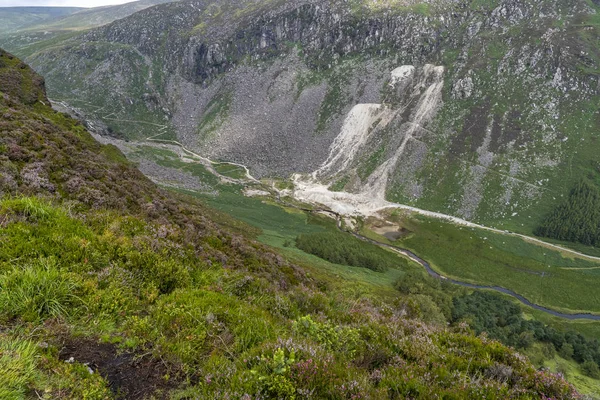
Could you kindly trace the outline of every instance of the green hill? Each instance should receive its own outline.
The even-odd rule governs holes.
[[[0,7],[0,34],[4,34],[27,28],[29,26],[41,24],[49,20],[67,16],[83,9],[84,8],[70,7]]]

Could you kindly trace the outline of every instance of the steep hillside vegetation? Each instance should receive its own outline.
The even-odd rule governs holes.
[[[187,199],[178,199],[152,185],[113,148],[97,144],[77,122],[48,108],[41,79],[16,58],[2,51],[0,55],[0,139],[1,189],[4,194],[0,206],[0,398],[88,399],[197,398],[332,398],[480,398],[575,398],[579,397],[561,376],[535,370],[524,357],[493,340],[473,336],[466,326],[427,325],[416,318],[420,315],[419,297],[378,295],[365,284],[345,283],[307,267],[296,266],[245,237],[230,233],[239,223],[225,219],[232,228],[224,229],[206,217],[224,218]]]
[[[48,78],[51,97],[78,108],[110,134],[138,140],[156,134],[173,137],[208,156],[247,164],[256,176],[288,176],[292,172],[314,173],[316,178],[335,188],[422,207],[517,231],[530,233],[582,176],[594,185],[600,184],[600,174],[592,163],[597,152],[599,45],[598,5],[588,0],[481,0],[412,2],[231,0],[222,2],[187,1],[153,7],[84,34],[26,51],[29,61]]]

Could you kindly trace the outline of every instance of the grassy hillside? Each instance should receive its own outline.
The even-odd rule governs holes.
[[[170,2],[175,0],[138,0],[119,5],[89,8],[71,7],[0,7],[0,35],[16,35],[35,32],[43,32],[47,35],[56,31],[83,30],[104,25],[154,5]]]
[[[480,312],[469,311],[466,315],[453,304],[454,299],[459,300],[468,294],[452,285],[444,285],[424,278],[421,267],[387,253],[395,267],[383,273],[372,272],[360,267],[352,267],[334,263],[340,262],[339,251],[349,242],[355,244],[351,237],[345,239],[338,233],[333,219],[281,206],[265,195],[257,198],[243,196],[242,185],[219,184],[218,179],[196,160],[188,155],[176,155],[177,147],[160,147],[145,145],[127,144],[128,157],[139,162],[141,167],[146,168],[149,159],[165,167],[164,171],[143,169],[156,181],[172,187],[187,187],[186,192],[194,195],[213,206],[247,222],[259,230],[256,234],[260,241],[276,247],[284,254],[299,263],[309,264],[314,267],[313,276],[335,275],[338,280],[344,279],[376,286],[379,294],[393,295],[390,291],[392,284],[402,293],[414,295],[411,300],[419,307],[418,316],[429,321],[458,323],[465,319],[478,332],[483,332],[518,348],[528,354],[539,368],[555,357],[549,350],[540,354],[538,346],[558,352],[566,340],[575,340],[577,352],[569,377],[586,393],[594,393],[594,388],[600,385],[599,380],[584,375],[585,351],[592,355],[600,351],[594,339],[598,333],[599,322],[580,320],[572,321],[554,318],[515,303],[509,307],[511,314],[502,317],[496,308],[506,307],[506,301],[496,294],[490,297],[493,301],[481,302]],[[597,263],[577,258],[571,258],[548,248],[518,238],[463,228],[433,220],[418,220],[401,214],[387,218],[399,222],[401,233],[396,242],[377,234],[370,230],[372,221],[365,221],[362,234],[382,242],[402,246],[419,241],[428,245],[418,248],[417,253],[427,260],[438,260],[443,274],[448,275],[446,268],[450,265],[459,280],[488,281],[491,276],[498,278],[494,283],[506,287],[510,287],[549,307],[560,308],[569,303],[565,297],[577,300],[586,311],[595,304],[595,297],[589,295],[592,287],[586,279],[579,279],[556,281],[547,264],[551,266],[552,270],[588,268],[592,271],[597,267]],[[481,317],[494,319],[507,334],[496,336],[497,327],[488,324],[482,329],[472,322]],[[203,183],[195,189],[188,180],[177,181],[175,171],[189,172]],[[548,285],[534,285],[535,281],[543,278],[555,288],[550,293],[560,296],[545,296],[549,291],[543,289]],[[311,244],[312,238],[329,240],[328,247],[323,248],[321,240]],[[303,252],[300,248],[334,262],[332,263]],[[296,239],[307,239],[312,246],[305,247]],[[543,276],[530,268],[540,267],[541,262]],[[578,278],[577,270],[572,270],[571,278]],[[580,334],[585,337],[586,345],[582,347]],[[469,273],[473,270],[479,271],[479,275]],[[348,263],[351,259],[347,258],[341,263]]]
[[[210,220],[227,218],[188,199],[161,191],[127,162],[116,148],[97,144],[77,122],[48,108],[41,79],[14,57],[0,52],[1,176],[0,227],[0,397],[57,399],[162,398],[334,398],[467,398],[576,398],[576,394],[561,376],[536,370],[525,358],[497,342],[473,336],[464,326],[429,325],[419,320],[422,305],[411,295],[379,296],[373,286],[355,281],[341,281],[328,273],[313,274],[311,266],[297,266],[259,244]]]
[[[19,31],[41,32],[45,31],[50,32],[70,30],[83,30],[108,24],[118,19],[123,18],[136,12],[152,6],[178,0],[136,0],[124,4],[92,8],[88,9],[81,9],[74,13],[56,18],[47,19],[35,24],[30,24]]]
[[[70,7],[2,7],[0,10],[0,34],[7,34],[18,30],[25,29],[30,26],[41,24],[49,20],[55,19],[69,15],[82,10],[84,8]]]
[[[535,303],[566,312],[600,312],[600,299],[594,288],[599,279],[599,262],[573,257],[545,247],[527,243],[521,239],[481,230],[466,228],[458,228],[452,224],[427,218],[405,219],[403,226],[412,233],[399,240],[398,244],[414,251],[429,261],[442,275],[469,282],[506,287],[524,296]]]
[[[124,4],[90,8],[62,7],[18,7],[0,8],[0,46],[9,49],[23,58],[43,48],[51,47],[83,31],[96,27],[102,26],[152,6],[178,0],[136,0]]]

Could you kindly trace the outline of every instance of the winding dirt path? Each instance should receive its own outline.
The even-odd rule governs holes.
[[[176,145],[180,147],[183,151],[212,165],[217,164],[228,164],[236,166],[244,169],[246,178],[247,179],[253,182],[263,184],[251,175],[249,169],[245,165],[233,162],[217,162],[213,161],[194,152],[188,149],[179,142],[174,140],[155,139],[157,137],[163,134],[159,134],[146,138],[146,141]],[[215,174],[222,175],[215,172],[214,170]]]

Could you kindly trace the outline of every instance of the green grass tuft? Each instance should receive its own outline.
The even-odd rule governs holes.
[[[36,344],[30,341],[12,339],[0,334],[0,398],[7,400],[18,400],[25,399],[29,386],[36,377]]]
[[[0,275],[0,315],[5,321],[20,317],[27,321],[37,321],[50,317],[68,317],[72,309],[82,305],[82,300],[78,295],[81,291],[80,283],[73,274],[62,272],[57,269],[54,259],[41,259],[37,262],[23,267],[16,267]]]

